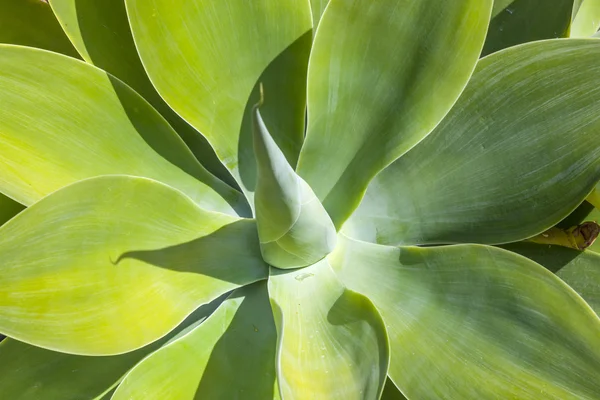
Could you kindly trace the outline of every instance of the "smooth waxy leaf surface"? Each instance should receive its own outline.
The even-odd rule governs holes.
[[[589,250],[583,252],[576,250],[558,246],[551,246],[532,243],[519,242],[502,246],[503,248],[520,254],[540,264],[553,272],[575,290],[589,305],[600,316],[600,254]]]
[[[257,106],[254,111],[254,149],[257,161],[258,178],[254,200],[258,231],[263,257],[268,264],[280,268],[297,268],[313,264],[322,259],[334,249],[336,238],[336,231],[332,221],[314,193],[305,181],[296,174],[269,133],[263,121]]]
[[[182,400],[205,399],[254,399],[261,400],[277,398],[275,365],[277,337],[269,302],[266,282],[261,282],[236,291],[204,322],[149,356],[136,366],[125,378],[113,396],[112,400]]]
[[[40,0],[0,0],[0,43],[4,43],[35,47],[52,51],[67,55],[73,57],[78,57],[77,52],[61,28],[48,4]]]
[[[532,43],[509,49],[481,60],[472,79],[454,108],[434,132],[416,147],[377,176],[371,184],[363,201],[346,230],[352,237],[384,244],[495,243],[521,240],[545,231],[570,213],[587,195],[600,177],[600,135],[595,134],[600,128],[600,48],[595,39],[570,39]]]
[[[495,0],[490,24],[484,48],[482,54],[487,55],[506,48],[529,42],[546,39],[568,37],[573,5],[573,0]]]
[[[576,0],[573,10],[573,19],[570,31],[570,37],[589,37],[595,34],[600,27],[600,0]]]
[[[369,299],[357,293],[347,290],[338,280],[327,261],[324,260],[309,267],[293,271],[288,271],[272,268],[269,280],[269,291],[279,337],[278,364],[278,381],[283,399],[373,399],[379,397],[385,382],[389,359],[387,335],[381,317]]]
[[[386,324],[392,352],[389,375],[408,398],[475,399],[517,398],[522,399],[595,399],[600,391],[600,320],[576,293],[546,269],[525,258],[504,250],[480,245],[463,245],[425,248],[411,247],[395,248],[340,238],[336,251],[329,259],[341,280],[350,288],[368,296],[378,308]]]
[[[196,310],[179,326],[165,337],[149,345],[135,351],[115,356],[83,356],[61,353],[29,345],[9,338],[4,340],[0,344],[0,392],[4,398],[23,400],[57,399],[64,400],[86,400],[110,398],[109,389],[117,384],[131,368],[149,354],[158,349],[176,334],[191,324],[205,319],[218,305],[213,302]]]
[[[252,124],[251,109],[258,99],[250,96],[260,81],[264,84],[266,99],[261,112],[275,140],[294,167],[303,140],[305,115],[306,71],[311,41],[312,22],[309,1],[283,0],[125,0],[134,38],[143,63],[153,84],[168,104],[207,138],[224,164],[228,167],[251,201],[256,181],[255,161],[252,149]]]
[[[95,178],[76,183],[43,199],[0,228],[0,332],[20,340],[53,350],[86,355],[109,355],[133,350],[155,340],[169,332],[197,307],[234,288],[265,278],[267,271],[261,258],[254,222],[202,210],[182,193],[158,182],[142,178],[112,176]]]
[[[131,33],[123,0],[52,0],[50,3],[64,30],[68,35],[83,59],[114,75],[129,85],[151,103],[166,119],[182,138],[205,167],[225,181],[233,182],[231,176],[220,162],[203,136],[183,120],[167,105],[154,88],[145,72],[138,55]]]
[[[4,224],[7,221],[23,210],[25,207],[21,204],[4,195],[0,194],[0,225]]]
[[[136,93],[116,78],[94,67],[70,58],[39,50],[16,46],[0,45],[0,159],[0,191],[26,205],[31,204],[45,195],[73,182],[90,177],[109,174],[124,174],[148,177],[168,184],[184,192],[205,209],[233,214],[248,214],[247,206],[240,194],[209,174],[197,161],[186,146],[162,117]]]
[[[308,127],[306,140],[300,156],[298,172],[311,186],[339,228],[357,206],[371,178],[384,167],[416,144],[436,126],[456,100],[470,76],[481,50],[492,5],[492,0],[439,1],[435,0],[385,0],[374,2],[370,0],[331,0],[324,13],[315,37],[308,73]]]

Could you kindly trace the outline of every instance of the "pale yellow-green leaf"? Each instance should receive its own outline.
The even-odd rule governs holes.
[[[254,221],[242,219],[203,210],[182,193],[156,181],[143,178],[120,176],[106,176],[81,181],[60,190],[36,203],[0,228],[0,333],[48,349],[83,355],[111,355],[133,350],[164,336],[195,309],[234,288],[265,278],[268,272],[261,258]]]

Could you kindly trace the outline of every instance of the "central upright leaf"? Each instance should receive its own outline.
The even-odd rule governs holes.
[[[336,231],[333,223],[322,205],[308,184],[296,174],[271,136],[256,105],[254,109],[254,146],[257,163],[258,177],[254,200],[261,250],[265,261],[278,268],[296,268],[310,265],[320,260],[332,251],[335,245]]]

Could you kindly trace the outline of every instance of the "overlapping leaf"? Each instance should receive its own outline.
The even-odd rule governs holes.
[[[600,0],[575,0],[575,3],[573,7],[573,19],[570,31],[570,37],[589,37],[595,34],[600,27]]]
[[[112,400],[153,400],[234,399],[250,399],[265,400],[279,398],[275,381],[276,335],[265,282],[261,282],[233,292],[225,302],[204,322],[194,327],[140,362],[125,378],[113,396]]]
[[[384,167],[416,144],[434,128],[453,105],[470,76],[481,50],[492,5],[492,0],[439,1],[435,0],[385,0],[374,2],[370,0],[331,0],[320,22],[311,54],[308,77],[308,124],[306,141],[300,156],[298,172],[311,186],[339,229],[357,206],[371,178]]]
[[[381,317],[369,299],[359,294],[346,289],[339,281],[326,260],[300,270],[280,270],[272,268],[269,280],[269,291],[279,337],[278,364],[278,380],[283,399],[304,399],[309,398],[338,400],[378,398],[382,392],[386,377],[389,359],[387,335]]]
[[[434,132],[407,154],[379,174],[371,184],[361,205],[346,229],[350,236],[383,244],[500,243],[525,239],[548,229],[569,214],[587,195],[600,178],[600,113],[600,47],[595,39],[572,39],[536,42],[509,49],[481,60],[472,79],[454,108]]]
[[[81,55],[83,59],[110,73],[128,84],[148,101],[160,112],[183,139],[204,166],[223,180],[229,183],[233,182],[231,176],[217,158],[212,149],[203,136],[179,117],[164,101],[156,91],[149,80],[140,61],[131,33],[123,0],[52,0],[50,3],[62,26]]]
[[[73,59],[37,49],[0,44],[0,155],[0,191],[28,206],[47,194],[75,181],[99,175],[124,174],[148,177],[168,184],[181,190],[206,209],[233,214],[248,214],[247,206],[240,193],[232,189],[207,172],[163,118],[133,90],[112,76],[94,67]]]
[[[525,258],[504,250],[478,245],[462,245],[425,248],[409,247],[389,247],[351,240],[346,238],[329,259],[343,282],[350,288],[368,296],[378,308],[386,324],[392,352],[389,375],[408,398],[465,399],[505,398],[532,399],[595,399],[600,391],[600,320],[589,307],[574,291],[544,268]]]
[[[203,210],[182,193],[158,182],[143,178],[112,176],[95,178],[76,183],[56,192],[33,205],[0,229],[0,332],[20,340],[49,349],[84,355],[109,355],[133,350],[154,341],[167,333],[199,306],[234,288],[265,278],[267,271],[261,257],[254,222]]]
[[[306,86],[306,71],[312,38],[311,31],[312,25],[309,1],[283,0],[125,0],[134,38],[143,63],[154,86],[170,106],[207,138],[224,164],[229,168],[251,202],[256,179],[255,161],[252,149],[252,129],[251,108],[259,99],[252,92],[261,82],[265,90],[265,103],[261,111],[271,133],[291,165],[295,166],[304,132]]]
[[[200,323],[218,306],[220,298],[216,301],[195,311],[181,324],[167,336],[149,345],[135,351],[116,356],[81,356],[56,352],[33,346],[11,339],[6,339],[0,343],[0,393],[3,397],[21,400],[56,399],[65,400],[89,400],[110,399],[110,389],[116,385],[132,367],[147,355],[157,350],[175,335],[193,323]]]
[[[589,305],[600,316],[600,255],[592,251],[580,251],[558,246],[551,246],[533,243],[520,242],[504,245],[503,248],[522,255],[538,263],[553,272],[575,290]]]

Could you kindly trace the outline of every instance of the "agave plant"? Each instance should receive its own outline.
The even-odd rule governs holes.
[[[50,0],[50,6],[36,1],[2,1],[7,10],[34,9],[35,26],[53,26],[35,35],[20,25],[8,33],[0,31],[0,52],[0,189],[15,216],[0,228],[0,332],[9,337],[0,344],[0,397],[14,399],[393,399],[592,399],[600,397],[600,319],[581,296],[552,272],[515,252],[493,246],[530,238],[555,225],[583,202],[600,178],[600,43],[595,39],[552,39],[501,49],[501,31],[490,27],[510,2],[486,0],[104,0]],[[570,2],[566,19],[577,18]]]

